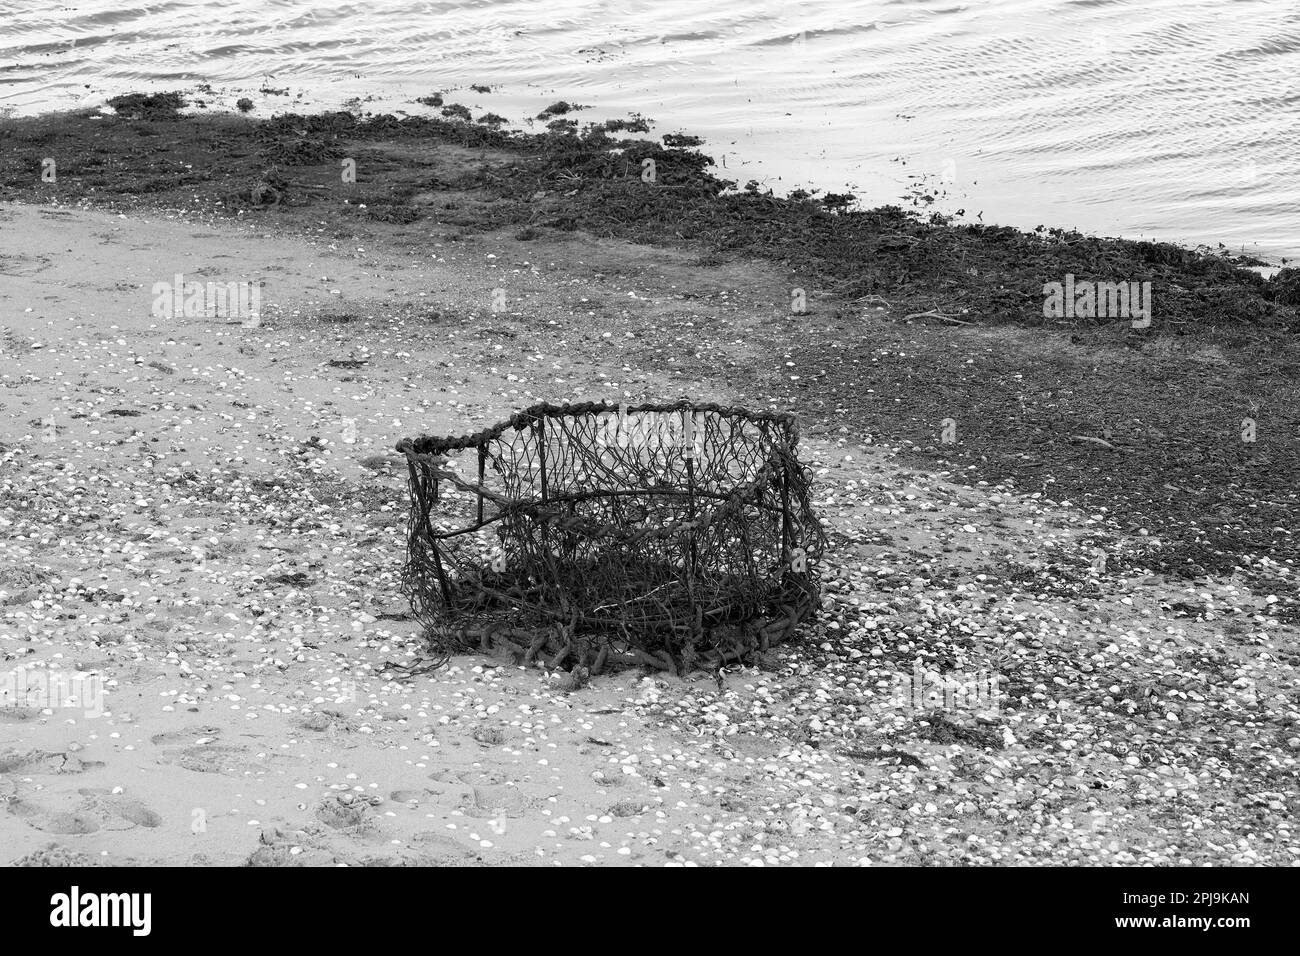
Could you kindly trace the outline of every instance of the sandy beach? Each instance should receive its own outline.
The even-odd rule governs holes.
[[[1036,326],[1004,315],[1017,277],[1006,271],[957,295],[949,276],[985,268],[1006,244],[1041,240],[877,221],[874,292],[809,242],[820,262],[744,246],[745,221],[715,231],[626,205],[627,228],[582,219],[613,208],[609,192],[576,209],[583,193],[637,181],[637,165],[579,166],[565,184],[536,157],[478,137],[347,141],[276,132],[277,177],[263,172],[266,126],[222,146],[176,135],[175,118],[42,119],[13,129],[0,220],[0,648],[11,694],[0,710],[0,863],[180,865],[801,865],[1011,863],[1296,864],[1297,696],[1294,448],[1298,442],[1290,286],[1226,264],[1258,323],[1230,322],[1201,289],[1225,286],[1215,261],[1150,254],[1151,267],[1177,271],[1186,309],[1140,337],[1115,325]],[[477,430],[537,401],[680,399],[794,410],[830,538],[822,613],[797,642],[715,675],[617,671],[575,688],[560,673],[468,653],[435,670],[400,588],[408,498],[400,438]],[[993,716],[900,707],[887,691],[922,658],[926,671],[997,671],[1005,697]],[[259,285],[258,319],[155,315],[154,285],[177,277]],[[63,137],[89,144],[43,185],[38,163]],[[99,690],[97,708],[39,696],[48,687]],[[1069,268],[1082,246],[1067,236],[1034,254]],[[772,199],[771,221],[838,216]],[[492,192],[533,173],[532,206]],[[907,254],[928,272],[892,275],[887,256]],[[1236,435],[1245,415],[1259,418],[1259,441],[1244,446]],[[338,180],[340,158],[359,157],[356,187]],[[792,316],[793,287],[810,305]],[[961,440],[940,438],[951,417]]]

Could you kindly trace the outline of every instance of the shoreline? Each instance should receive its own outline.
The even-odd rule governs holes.
[[[1297,513],[1294,317],[1258,276],[1181,250],[928,225],[877,210],[855,219],[816,203],[718,195],[682,146],[617,153],[556,134],[522,153],[472,125],[377,122],[355,141],[344,118],[155,118],[4,122],[0,338],[0,645],[6,670],[104,678],[101,716],[33,703],[0,707],[3,863],[708,865],[719,864],[1293,863],[1300,859],[1294,816],[1297,577],[1288,515]],[[795,412],[830,538],[822,614],[803,640],[736,670],[687,678],[623,670],[585,685],[473,653],[421,674],[428,651],[397,590],[408,492],[392,446],[411,434],[471,432],[538,401],[684,398]],[[1008,245],[1071,267],[1078,257],[1151,256],[1154,273],[1183,280],[1185,311],[1142,330],[1119,323],[1035,325],[1002,311],[973,326],[936,318],[936,306],[1024,301],[993,293],[1026,272],[964,286],[944,283],[1012,260]],[[1005,697],[997,715],[902,708],[886,691],[920,659],[927,674],[1002,674]],[[262,282],[260,320],[153,315],[153,284],[179,274],[205,282]],[[1234,314],[1261,322],[1218,325],[1221,290],[1241,290]],[[642,158],[661,159],[663,190],[643,196]],[[874,251],[869,277],[844,272],[865,243]],[[56,184],[39,184],[40,158],[63,155]],[[1253,400],[1257,441],[1238,435]],[[348,154],[357,160],[357,184],[338,179]],[[791,313],[793,288],[805,290],[806,311]]]

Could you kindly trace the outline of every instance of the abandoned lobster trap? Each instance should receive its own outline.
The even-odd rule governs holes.
[[[818,563],[826,540],[810,503],[810,474],[796,459],[797,436],[793,416],[687,402],[614,406],[601,403],[532,406],[495,426],[465,437],[422,437],[397,444],[409,466],[411,507],[404,585],[415,613],[443,652],[502,643],[529,661],[544,653],[551,664],[600,668],[621,659],[679,671],[736,661],[787,638],[818,606]]]

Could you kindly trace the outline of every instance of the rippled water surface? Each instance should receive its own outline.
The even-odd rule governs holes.
[[[1103,234],[1225,244],[1266,255],[1300,256],[1300,5],[1290,0],[837,0],[531,0],[381,0],[313,5],[299,0],[88,0],[64,7],[33,0],[0,0],[0,109],[20,114],[98,103],[115,92],[213,85],[209,105],[225,107],[248,94],[263,112],[339,107],[359,97],[368,110],[427,112],[413,98],[443,89],[478,113],[492,110],[521,123],[560,96],[594,107],[580,116],[597,120],[638,111],[656,122],[655,133],[685,130],[701,135],[728,178],[761,181],[779,190],[803,186],[856,191],[871,203],[898,201],[919,181],[946,191],[945,206],[993,222],[1074,226]]]

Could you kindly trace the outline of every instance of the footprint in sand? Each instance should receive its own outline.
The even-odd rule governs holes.
[[[249,759],[247,748],[208,743],[189,747],[172,749],[162,752],[157,760],[161,763],[171,764],[193,772],[204,773],[239,774],[260,770],[256,763]]]
[[[451,768],[442,768],[429,774],[429,778],[437,783],[457,785],[486,786],[494,786],[506,783],[510,778],[506,774],[496,770],[482,770],[470,768],[463,769]]]
[[[371,822],[367,819],[366,812],[369,808],[369,804],[362,800],[342,804],[337,798],[328,798],[316,807],[315,814],[319,820],[335,830],[357,831],[371,826]]]
[[[350,734],[355,730],[352,722],[344,715],[336,711],[327,710],[312,714],[302,720],[300,724],[304,729],[323,733],[332,741],[336,741],[343,735]]]
[[[502,816],[515,818],[523,816],[531,804],[529,798],[516,787],[503,785],[499,786],[472,787],[472,799],[466,801],[462,808],[467,816],[478,818],[498,817]]]
[[[459,784],[440,785],[436,784],[427,789],[427,798],[419,804],[428,809],[442,809],[448,811],[458,810],[473,802],[473,791],[471,787]]]
[[[418,804],[428,799],[429,792],[422,789],[405,789],[401,790],[396,790],[391,793],[389,799],[395,803],[402,804]]]
[[[34,719],[40,715],[40,709],[19,705],[0,706],[0,722],[9,723],[23,722]]]
[[[165,748],[157,758],[159,763],[174,765],[197,773],[247,774],[268,772],[263,757],[253,756],[247,747],[219,742],[220,728],[204,725],[153,735],[151,742]],[[265,755],[265,760],[280,764],[300,762],[295,758],[277,754]]]
[[[97,832],[100,828],[99,823],[90,815],[79,813],[51,811],[23,799],[19,798],[8,801],[7,808],[12,815],[36,829],[46,832],[61,834],[87,834]]]
[[[152,743],[159,746],[206,743],[219,737],[221,732],[220,728],[213,726],[197,726],[154,735],[150,738]]]
[[[103,762],[93,761],[84,761],[72,754],[39,750],[8,751],[0,755],[0,774],[16,773],[35,774],[65,774],[78,773],[104,766]]]
[[[427,789],[433,803],[444,804],[450,803],[468,816],[476,818],[490,818],[503,816],[513,818],[521,817],[544,801],[551,792],[545,788],[528,785],[521,786],[511,782],[507,775],[496,770],[456,769],[444,768],[429,775],[435,785]]]
[[[117,799],[108,804],[118,816],[137,826],[149,828],[156,828],[162,825],[162,817],[139,801],[131,799]]]
[[[459,808],[468,816],[482,818],[502,816],[518,818],[545,801],[554,792],[548,788],[532,784],[517,784],[505,773],[492,769],[465,769],[443,768],[428,774],[435,785],[428,790],[436,802],[445,802],[447,798],[459,798]]]
[[[149,828],[157,828],[164,822],[161,816],[139,800],[123,795],[100,789],[81,788],[78,793],[87,799],[79,808],[80,812],[87,814],[94,813],[102,819],[106,829],[125,829],[134,826]]]
[[[162,825],[163,818],[142,802],[131,797],[101,789],[83,788],[76,791],[47,795],[57,805],[53,807],[12,794],[5,798],[6,807],[12,815],[38,830],[61,834],[86,834],[106,830],[125,830],[137,827],[156,828]],[[59,801],[66,805],[76,802],[69,810],[56,808]]]
[[[424,831],[413,834],[409,841],[433,858],[433,865],[453,865],[465,863],[476,858],[477,853],[451,836],[437,831]]]

